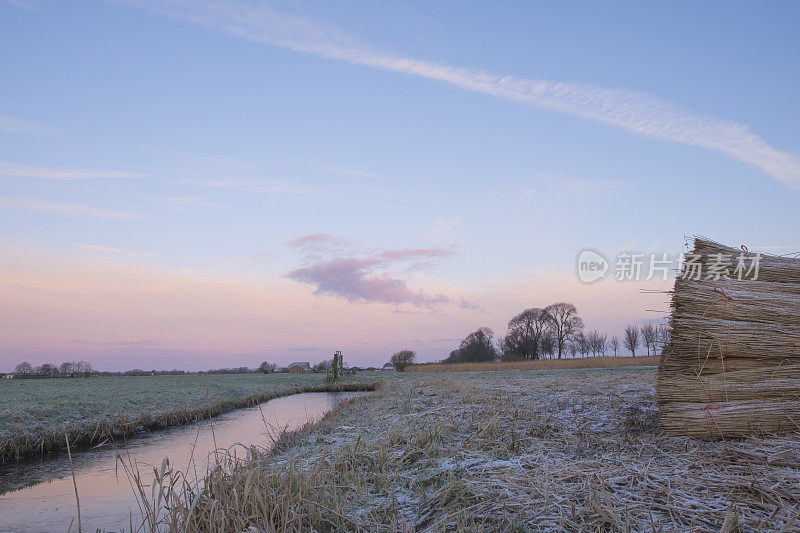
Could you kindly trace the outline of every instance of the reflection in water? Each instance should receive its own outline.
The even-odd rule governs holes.
[[[72,454],[80,501],[83,530],[129,531],[138,524],[140,514],[129,480],[117,458],[118,453],[127,464],[136,463],[146,486],[153,480],[152,467],[158,468],[166,456],[174,468],[202,475],[215,449],[241,446],[238,453],[243,456],[248,446],[269,447],[271,440],[269,435],[285,429],[294,430],[309,421],[317,420],[344,399],[361,393],[305,393],[271,400],[259,406],[229,412],[212,420],[147,434],[115,449],[109,447]],[[52,457],[0,467],[0,532],[40,532],[67,531],[76,514],[75,498],[69,463],[64,453]],[[77,520],[70,529],[77,531]]]

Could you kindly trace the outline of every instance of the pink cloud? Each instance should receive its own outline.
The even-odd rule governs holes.
[[[314,244],[327,243],[336,238],[331,235],[322,233],[316,233],[295,238],[288,242],[288,245],[292,247],[299,247],[304,246],[308,244]]]
[[[343,349],[350,364],[380,365],[409,338],[436,338],[459,333],[468,326],[458,324],[453,333],[444,321],[456,320],[449,314],[432,321],[430,312],[396,314],[393,307],[351,305],[342,298],[320,299],[294,281],[276,275],[258,281],[233,279],[221,273],[168,268],[155,264],[138,262],[120,254],[88,255],[78,252],[62,253],[22,247],[0,241],[0,259],[4,265],[0,275],[0,371],[7,371],[24,359],[34,364],[84,359],[100,369],[121,370],[137,367],[201,369],[246,365],[254,367],[266,359],[281,364],[296,360],[301,350],[305,359],[317,362],[330,357],[334,350]],[[421,303],[437,301],[435,296],[389,285],[386,298],[394,301],[408,299]],[[313,344],[302,344],[309,339],[309,332],[313,332]],[[382,277],[379,272],[367,277]],[[439,357],[437,349],[430,357]]]
[[[287,243],[289,247],[297,249],[306,252],[328,250],[340,249],[350,244],[349,240],[344,238],[322,233],[316,233],[294,238]]]
[[[333,295],[352,302],[369,302],[395,304],[409,304],[422,307],[431,307],[450,302],[450,298],[443,294],[428,295],[424,290],[412,290],[405,281],[389,271],[390,267],[404,266],[406,271],[419,269],[438,259],[452,256],[453,252],[435,248],[401,249],[372,252],[363,251],[359,253],[344,249],[351,244],[351,240],[322,233],[317,233],[296,238],[288,242],[289,246],[311,254],[305,258],[306,264],[288,273],[285,277],[315,288],[314,295]]]
[[[259,280],[235,280],[221,274],[174,269],[136,261],[120,254],[94,255],[48,252],[0,242],[0,371],[9,370],[23,359],[36,364],[84,359],[101,369],[160,368],[202,369],[246,365],[254,367],[266,359],[282,364],[296,359],[301,348],[304,360],[319,361],[341,348],[350,364],[381,365],[396,350],[414,346],[423,362],[444,358],[463,336],[481,326],[493,327],[498,336],[504,333],[508,319],[525,308],[564,300],[575,303],[588,328],[619,334],[627,323],[659,317],[647,309],[667,309],[668,294],[640,293],[640,286],[609,281],[591,285],[581,284],[569,268],[531,272],[517,279],[490,280],[467,287],[443,282],[427,285],[425,293],[384,271],[387,257],[415,260],[428,255],[421,252],[380,254],[356,258],[348,265],[335,264],[333,258],[305,264],[303,268],[316,266],[314,281],[324,273],[330,276],[330,287],[354,296],[358,292],[392,302],[408,301],[402,314],[399,306],[349,305],[347,298],[318,298],[295,281],[275,276]],[[439,293],[452,295],[445,312],[428,313]],[[460,304],[460,295],[480,306],[480,314]],[[669,290],[672,282],[651,282],[646,287]],[[387,267],[403,265],[398,260]],[[342,288],[346,280],[354,285]]]
[[[454,253],[446,250],[431,248],[424,249],[408,249],[392,250],[383,252],[378,255],[379,259],[386,262],[397,261],[401,261],[413,259],[428,259],[448,257],[454,255]]]
[[[319,260],[306,267],[296,269],[287,275],[290,279],[316,287],[315,295],[335,295],[350,301],[357,301],[402,304],[408,303],[418,306],[433,306],[449,302],[449,298],[444,294],[430,295],[421,290],[412,291],[403,280],[394,278],[387,274],[372,274],[371,270],[378,266],[385,265],[387,261],[380,259],[335,258],[328,260]]]

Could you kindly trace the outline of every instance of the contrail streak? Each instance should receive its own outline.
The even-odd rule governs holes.
[[[185,0],[126,0],[127,4],[144,8],[241,37],[245,39],[359,65],[418,76],[451,84],[469,90],[510,100],[524,105],[558,111],[608,124],[634,132],[669,141],[696,146],[721,153],[756,167],[793,188],[800,189],[800,164],[794,156],[773,148],[743,125],[689,112],[669,102],[631,90],[598,87],[575,83],[526,79],[489,73],[379,52],[333,28],[323,27],[300,17],[276,11],[263,4],[256,4],[242,0],[221,1]]]

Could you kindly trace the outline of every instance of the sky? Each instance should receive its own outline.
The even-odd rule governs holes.
[[[502,336],[509,318],[524,309],[566,300],[575,304],[587,327],[618,335],[628,323],[662,319],[668,312],[669,279],[579,281],[575,258],[588,247],[612,260],[619,252],[679,254],[694,234],[769,254],[800,251],[800,128],[800,5],[795,2],[611,3],[581,2],[290,2],[155,0],[90,1],[0,0],[0,370],[11,370],[21,359],[37,364],[84,358],[99,369],[192,369],[323,360],[339,349],[350,364],[382,364],[396,350],[412,348],[422,361],[443,359],[469,332],[486,325]]]

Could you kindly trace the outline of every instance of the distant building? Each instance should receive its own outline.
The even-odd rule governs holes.
[[[7,373],[1,375],[3,379],[13,379],[15,376],[15,374],[13,373]]]
[[[395,371],[395,366],[390,363],[386,363],[382,368],[383,371]]]
[[[287,367],[287,372],[294,373],[309,373],[314,372],[309,362],[294,362]]]

